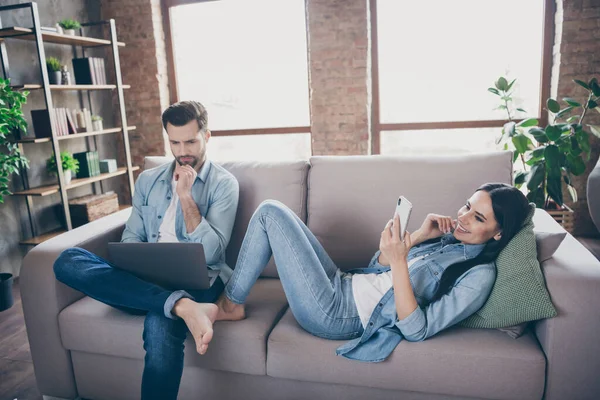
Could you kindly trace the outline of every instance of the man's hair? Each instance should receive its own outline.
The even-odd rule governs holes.
[[[175,126],[181,126],[185,125],[191,121],[196,120],[200,131],[204,131],[207,127],[208,121],[208,115],[206,109],[200,102],[194,101],[180,101],[182,102],[175,103],[168,107],[162,114],[162,123],[165,130],[166,130],[168,122],[169,123]]]

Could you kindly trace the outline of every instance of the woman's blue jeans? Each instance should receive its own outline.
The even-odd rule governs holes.
[[[229,300],[240,305],[244,303],[251,289],[273,255],[281,282],[291,310],[298,323],[308,332],[319,337],[336,340],[346,340],[358,337],[362,334],[363,329],[353,297],[351,274],[342,272],[334,263],[313,234],[293,211],[280,202],[270,200],[262,203],[251,218],[248,229],[242,244],[234,272],[225,289],[225,294]]]
[[[176,400],[183,371],[184,353],[184,343],[188,330],[184,321],[172,315],[167,317],[171,310],[166,308],[165,304],[173,304],[173,298],[191,297],[198,302],[204,303],[215,302],[223,291],[224,285],[219,277],[207,291],[170,291],[141,279],[125,271],[113,267],[107,261],[84,249],[78,248],[71,248],[62,252],[55,262],[54,271],[58,280],[90,297],[124,311],[135,314],[146,314],[143,335],[145,353],[145,361],[142,379],[141,398],[145,400]]]

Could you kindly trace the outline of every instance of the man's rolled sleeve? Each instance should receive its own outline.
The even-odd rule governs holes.
[[[239,186],[236,180],[234,178],[221,182],[215,191],[214,200],[208,207],[207,215],[203,217],[199,225],[190,233],[184,232],[184,238],[189,242],[202,243],[205,251],[206,261],[208,265],[215,264],[219,262],[230,240],[236,215],[239,198]]]

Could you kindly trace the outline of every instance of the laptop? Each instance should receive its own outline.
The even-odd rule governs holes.
[[[135,243],[109,242],[108,247],[109,259],[114,267],[127,271],[142,279],[170,290],[207,290],[216,276],[209,277],[209,272],[207,267],[203,245],[199,243],[180,243],[176,242],[156,243]],[[211,271],[214,275],[219,271]]]

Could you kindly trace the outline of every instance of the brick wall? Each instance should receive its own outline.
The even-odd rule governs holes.
[[[124,91],[128,125],[135,125],[137,129],[129,132],[129,137],[133,164],[142,166],[144,157],[148,155],[164,155],[167,151],[167,142],[164,137],[160,114],[169,104],[169,96],[166,51],[160,0],[102,0],[102,13],[103,19],[115,18],[116,23],[118,39],[126,43],[126,47],[120,49],[120,58],[123,83],[131,85],[131,89]]]
[[[560,99],[564,97],[572,97],[584,101],[585,90],[574,83],[572,79],[579,79],[587,82],[594,76],[600,79],[600,2],[596,0],[557,0],[556,33],[552,79],[552,97]],[[577,204],[566,203],[575,210],[575,235],[597,235],[598,232],[590,218],[586,196],[587,177],[597,162],[600,152],[600,141],[591,134],[592,154],[585,174],[574,179],[574,184],[579,196],[579,200]],[[600,125],[600,113],[591,110],[583,123]],[[565,190],[564,199],[571,199]]]
[[[312,149],[314,155],[336,154],[343,155],[370,154],[370,104],[369,25],[368,0],[307,0],[307,19],[309,60],[310,104],[312,127]]]

